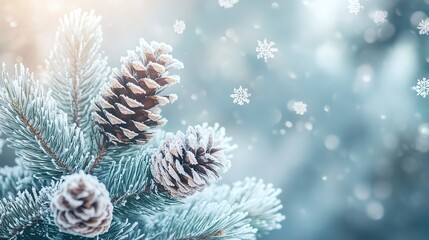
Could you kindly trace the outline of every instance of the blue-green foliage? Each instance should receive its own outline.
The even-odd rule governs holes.
[[[51,98],[49,93],[45,95],[41,86],[23,65],[18,66],[20,67],[15,67],[15,74],[12,76],[6,73],[4,66],[0,85],[0,105],[2,109],[2,114],[0,114],[0,129],[6,136],[10,147],[16,150],[17,155],[21,157],[23,165],[27,168],[32,171],[36,178],[47,179],[52,178],[58,178],[65,174],[76,172],[84,166],[88,159],[88,155],[83,136],[80,130],[73,125],[68,123],[66,115],[56,107],[56,102]]]
[[[31,189],[34,183],[30,172],[26,170],[20,166],[9,167],[5,166],[7,167],[0,168],[0,181],[1,185],[0,192],[0,199],[9,196],[15,196],[18,192],[23,191],[26,189]]]
[[[159,214],[150,220],[154,222],[145,229],[148,234],[148,238],[152,240],[175,240],[204,239],[255,239],[257,230],[250,225],[247,217],[247,212],[234,211],[234,209],[227,201],[217,202],[194,201],[184,205],[175,206],[165,212]]]
[[[111,163],[106,176],[100,178],[101,182],[103,182],[109,192],[116,213],[123,216],[142,215],[150,215],[162,211],[166,206],[179,203],[180,202],[169,197],[164,193],[160,192],[152,183],[152,177],[150,173],[150,164],[151,156],[154,152],[154,148],[137,152],[136,157],[123,157],[120,161]]]
[[[79,10],[67,16],[62,22],[49,63],[50,76],[54,81],[55,94],[45,93],[43,88],[23,65],[16,66],[14,75],[9,77],[4,67],[0,83],[0,131],[6,136],[10,147],[14,149],[18,157],[17,166],[0,168],[0,234],[0,239],[88,239],[60,232],[54,222],[50,206],[52,195],[61,183],[61,177],[82,170],[97,177],[107,188],[114,208],[113,219],[109,231],[93,239],[139,239],[156,240],[227,239],[254,239],[261,233],[280,228],[280,222],[285,218],[278,211],[283,207],[277,197],[281,191],[253,178],[249,178],[230,186],[214,186],[186,199],[174,199],[161,187],[155,184],[150,168],[152,156],[165,134],[159,133],[150,144],[142,145],[113,145],[107,142],[91,119],[91,103],[97,95],[106,79],[109,70],[106,64],[106,58],[101,55],[100,47],[101,39],[100,19],[92,13],[83,13]]]

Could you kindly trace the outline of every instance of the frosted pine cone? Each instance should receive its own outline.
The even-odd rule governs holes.
[[[144,39],[140,39],[140,46],[134,51],[129,51],[128,56],[121,59],[122,63],[120,72],[116,70],[112,75],[112,83],[110,87],[95,104],[96,111],[95,118],[102,128],[104,133],[112,143],[135,143],[142,144],[150,140],[153,135],[153,128],[163,125],[168,121],[160,115],[161,109],[157,106],[162,106],[168,103],[174,102],[177,98],[176,94],[159,95],[166,87],[176,84],[180,80],[178,76],[168,74],[170,69],[178,69],[183,68],[183,64],[169,54],[172,50],[171,46],[164,43],[152,42],[149,44]]]
[[[219,172],[226,172],[230,166],[230,157],[226,154],[234,147],[229,144],[231,139],[225,137],[225,131],[217,125],[210,127],[205,124],[202,126],[188,127],[186,134],[179,131],[175,134],[167,133],[165,138],[161,143],[156,153],[153,155],[151,163],[151,171],[155,181],[161,187],[169,192],[171,196],[178,198],[183,198],[191,195],[197,191],[203,190],[204,188],[220,179]]]
[[[54,195],[51,204],[51,209],[54,215],[55,222],[61,231],[75,235],[87,237],[93,237],[103,233],[107,232],[110,226],[112,218],[113,205],[111,204],[109,194],[104,185],[98,181],[96,177],[82,173],[67,176],[57,192]]]

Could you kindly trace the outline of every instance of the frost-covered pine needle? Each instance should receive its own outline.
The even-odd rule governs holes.
[[[429,95],[429,79],[423,78],[417,80],[417,85],[412,87],[412,88],[416,93],[424,98],[428,95]]]
[[[304,115],[307,111],[307,104],[304,103],[300,101],[296,101],[298,102],[294,102],[293,107],[292,107],[296,114],[299,115]]]
[[[235,4],[239,2],[239,0],[218,0],[219,5],[222,7],[227,9],[228,8],[232,8]]]
[[[256,48],[257,55],[257,59],[263,58],[266,63],[269,57],[270,58],[274,58],[274,53],[279,51],[277,50],[279,49],[272,47],[276,44],[275,43],[271,41],[269,43],[266,38],[262,41],[262,42],[258,40],[258,45]]]
[[[417,27],[418,31],[419,29],[419,34],[422,35],[429,35],[429,18],[427,18],[425,19],[420,21],[420,22]]]
[[[356,15],[364,8],[359,1],[360,0],[349,0],[348,2],[348,6],[349,12]]]
[[[185,30],[186,29],[186,25],[184,21],[182,20],[176,20],[174,25],[173,26],[174,32],[176,32],[178,34],[182,34]]]
[[[249,98],[251,95],[252,94],[248,93],[248,89],[247,88],[243,88],[240,85],[238,89],[234,88],[234,93],[230,95],[233,99],[233,103],[237,103],[239,105],[244,105],[244,103],[249,104],[250,100]]]

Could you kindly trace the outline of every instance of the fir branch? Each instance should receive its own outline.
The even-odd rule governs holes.
[[[107,66],[107,58],[103,56],[101,51],[102,33],[100,23],[101,17],[95,15],[93,11],[89,12],[84,12],[79,9],[70,13],[60,20],[60,25],[57,32],[54,46],[47,62],[47,66],[52,83],[53,93],[54,98],[58,100],[60,108],[69,115],[69,120],[82,129],[87,138],[91,128],[94,124],[91,119],[91,114],[92,110],[91,103],[92,99],[98,94],[102,85],[107,81],[107,77],[110,71]]]
[[[46,211],[49,205],[49,199],[55,189],[55,185],[52,186],[44,188],[38,192],[33,188],[30,192],[26,190],[22,192],[18,193],[17,197],[13,198],[14,197],[3,198],[0,202],[0,238],[14,239],[29,232],[33,227],[43,223],[46,216]]]
[[[59,158],[59,157],[47,143],[38,130],[30,123],[29,119],[26,118],[24,114],[19,108],[19,107],[18,103],[12,101],[12,105],[14,109],[18,115],[19,118],[25,125],[36,138],[40,144],[41,146],[45,151],[52,159],[58,167],[64,169],[66,173],[71,173],[71,170],[68,165]]]
[[[36,178],[50,179],[51,177],[58,178],[62,175],[77,171],[83,167],[86,163],[88,158],[87,148],[82,134],[79,129],[74,126],[69,126],[67,122],[67,117],[64,113],[57,109],[55,101],[50,97],[49,93],[45,95],[42,88],[29,72],[22,64],[20,67],[15,67],[15,74],[12,78],[5,72],[5,65],[3,68],[2,78],[0,81],[0,106],[4,112],[0,116],[0,129],[5,135],[10,146],[17,150],[17,154],[22,160],[23,165],[34,172]]]
[[[109,191],[114,208],[116,214],[127,216],[134,215],[147,215],[154,214],[161,211],[167,206],[178,203],[180,202],[169,197],[162,192],[159,192],[152,182],[152,178],[149,167],[150,159],[154,151],[153,149],[139,151],[135,156],[123,157],[119,162],[112,162],[105,176],[101,176],[100,180],[105,184],[108,191]]]
[[[31,189],[33,183],[33,179],[29,171],[25,170],[22,166],[17,166],[11,167],[5,166],[7,167],[0,168],[0,199],[9,196],[16,196],[17,193],[26,189]]]
[[[245,217],[249,220],[250,225],[258,230],[258,234],[265,234],[270,231],[281,228],[280,222],[286,218],[279,212],[283,207],[278,197],[282,190],[273,187],[272,184],[265,184],[261,179],[251,178],[246,178],[242,181],[235,182],[232,187],[227,185],[215,186],[195,196],[191,201],[201,201],[201,199],[209,201],[219,201],[226,200],[233,207],[234,211],[245,212],[249,214]]]
[[[155,215],[144,231],[150,233],[147,239],[154,240],[186,240],[209,239],[256,239],[255,233],[258,229],[251,227],[246,217],[247,213],[234,211],[236,210],[225,201],[218,202],[196,201],[184,205],[174,206],[170,207],[168,211]]]

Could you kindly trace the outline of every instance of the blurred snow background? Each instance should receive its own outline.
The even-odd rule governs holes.
[[[248,176],[256,176],[283,189],[281,196],[284,206],[283,212],[287,218],[283,223],[283,228],[261,239],[288,239],[311,240],[318,239],[353,240],[369,239],[380,240],[425,240],[429,238],[429,164],[427,159],[429,146],[429,100],[416,95],[412,88],[418,80],[429,75],[429,36],[419,34],[416,25],[429,14],[429,0],[360,0],[363,7],[356,15],[349,12],[347,0],[241,0],[229,9],[221,8],[217,0],[189,0],[185,1],[161,0],[106,0],[102,1],[76,0],[0,0],[0,59],[8,64],[22,62],[35,72],[37,78],[44,79],[44,62],[52,46],[59,18],[74,8],[92,9],[101,16],[104,35],[103,47],[112,67],[119,67],[119,58],[137,45],[140,36],[148,40],[164,41],[173,45],[175,56],[184,62],[186,68],[180,71],[181,85],[173,88],[179,96],[177,103],[165,107],[163,112],[169,121],[165,129],[170,131],[183,130],[189,125],[220,122],[239,145],[231,168],[224,178],[223,182],[232,182]],[[257,42],[266,39],[274,42],[278,51],[273,59],[257,59],[255,50]],[[237,105],[230,96],[238,86],[246,87],[251,95],[249,104]],[[376,24],[370,17],[375,10],[387,11],[386,23]],[[307,113],[298,116],[292,108],[295,101],[307,103]],[[1,156],[1,164],[12,164],[13,152],[6,148]],[[186,28],[180,35],[174,31],[175,20],[184,21]]]

